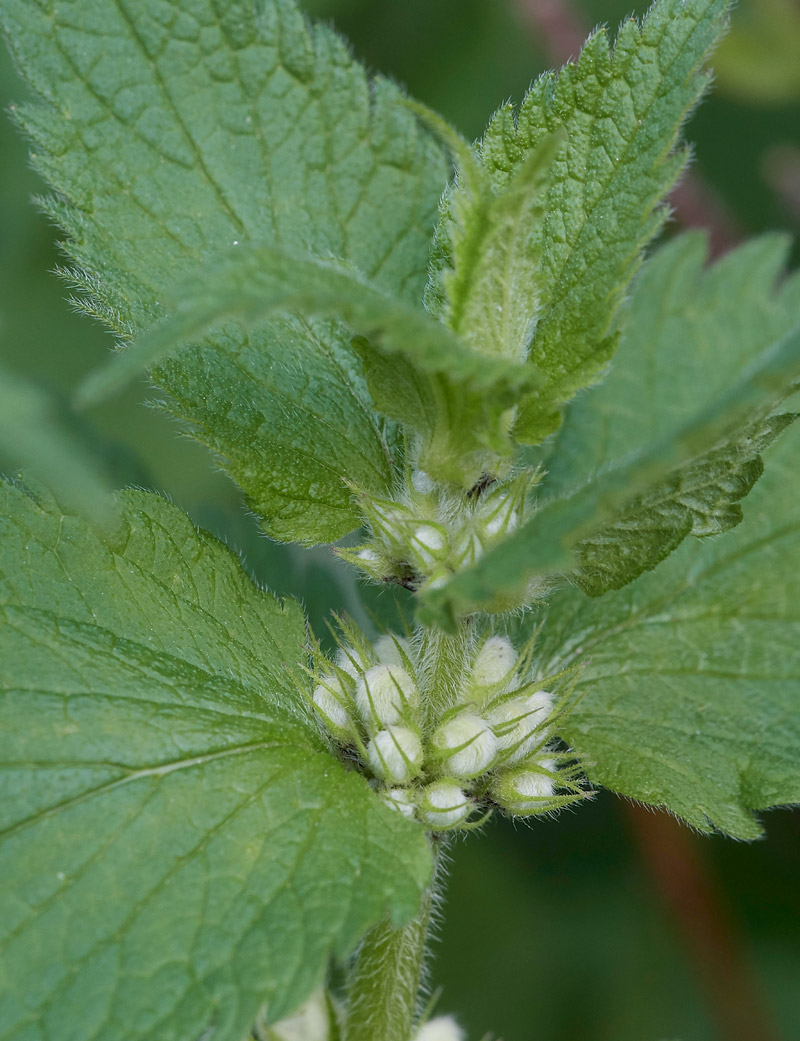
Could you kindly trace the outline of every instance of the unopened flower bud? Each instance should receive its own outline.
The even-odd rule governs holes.
[[[488,723],[483,718],[466,711],[462,711],[443,722],[433,735],[432,744],[441,756],[444,769],[453,776],[466,779],[479,776],[490,768],[496,757],[498,746],[497,739]]]
[[[538,764],[540,769],[522,766],[498,776],[492,788],[491,795],[502,808],[515,815],[527,815],[546,811],[554,793],[554,778],[550,775],[556,772],[556,762],[548,758]]]
[[[451,828],[465,821],[472,811],[472,805],[468,797],[456,781],[444,780],[427,785],[418,796],[418,808],[421,819],[434,830],[443,830]]]
[[[354,648],[349,646],[342,646],[337,652],[335,662],[338,668],[354,679],[356,679],[368,668],[370,663],[364,660],[363,656]]]
[[[381,636],[375,641],[373,649],[378,662],[382,664],[402,667],[404,664],[403,653],[408,657],[410,648],[406,639],[386,634]]]
[[[268,1029],[268,1036],[275,1041],[329,1041],[331,1028],[330,1003],[324,987],[319,987],[304,1004],[293,1014],[277,1023],[273,1023]]]
[[[484,528],[486,534],[490,539],[502,534],[510,534],[518,525],[518,497],[511,492],[498,492],[487,502],[486,517]]]
[[[383,727],[414,719],[419,706],[419,692],[414,681],[407,671],[398,665],[382,664],[371,667],[357,678],[355,693],[356,706],[362,718],[368,726]]]
[[[537,691],[529,695],[511,698],[496,705],[486,712],[486,718],[492,726],[498,741],[498,749],[508,752],[503,762],[510,763],[523,759],[537,744],[543,743],[547,735],[546,729],[542,725],[551,713],[553,708],[553,697],[548,691]]]
[[[383,799],[389,806],[408,818],[413,818],[415,813],[415,801],[412,792],[406,788],[391,788],[383,793]]]
[[[465,1041],[466,1035],[455,1020],[449,1016],[438,1016],[426,1022],[414,1036],[413,1041]]]
[[[400,726],[390,726],[386,729],[379,731],[369,743],[367,747],[367,753],[369,764],[376,776],[393,785],[404,785],[419,773],[423,756],[422,744],[418,735],[408,728]]]
[[[473,666],[472,679],[475,686],[480,687],[494,687],[511,679],[514,668],[517,662],[517,654],[507,637],[493,636],[486,640],[477,655]]]
[[[426,495],[430,494],[435,491],[435,484],[432,478],[423,470],[416,470],[412,472],[411,481],[414,488],[418,493]]]
[[[350,700],[344,691],[338,676],[323,677],[323,682],[315,687],[312,695],[312,699],[316,710],[326,727],[337,740],[343,743],[350,743],[355,733],[355,728],[350,715]]]
[[[425,523],[419,525],[414,529],[409,538],[409,548],[417,563],[424,569],[428,570],[436,563],[441,561],[447,554],[447,539],[445,530],[437,525]]]

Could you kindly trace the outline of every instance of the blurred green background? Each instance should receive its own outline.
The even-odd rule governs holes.
[[[498,822],[453,848],[451,877],[431,977],[444,988],[439,1008],[457,1013],[473,1041],[490,1032],[507,1041],[793,1041],[800,1038],[800,811],[781,810],[766,815],[767,840],[750,845],[695,837],[662,815],[639,812],[603,792],[592,804],[529,828]],[[519,99],[537,73],[574,51],[574,40],[595,23],[617,24],[631,7],[617,0],[386,0],[306,0],[309,13],[335,23],[369,67],[395,78],[473,137],[479,134],[493,108],[506,98]],[[689,221],[715,221],[724,239],[782,227],[796,234],[800,221],[800,4],[795,0],[742,0],[734,15],[732,33],[716,57],[717,84],[690,124],[700,202]],[[254,576],[278,592],[301,592],[318,633],[327,607],[347,608],[363,623],[373,611],[385,617],[396,608],[391,594],[369,594],[363,608],[351,578],[324,549],[305,551],[277,546],[259,536],[230,482],[216,471],[206,451],[186,440],[160,412],[143,406],[149,391],[141,384],[120,400],[92,413],[84,433],[99,443],[117,482],[143,485],[164,492],[241,552]],[[0,123],[0,352],[4,364],[66,397],[80,376],[103,359],[111,343],[109,335],[69,307],[67,286],[51,273],[61,261],[53,230],[30,202],[43,188],[28,168],[25,145],[7,118]],[[5,54],[0,59],[0,90],[4,106],[25,96]]]

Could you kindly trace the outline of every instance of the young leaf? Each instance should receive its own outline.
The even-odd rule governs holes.
[[[45,391],[2,368],[0,372],[0,450],[15,464],[27,467],[54,490],[64,504],[100,526],[113,525],[116,510],[107,485],[100,470],[86,456],[79,441],[59,423],[54,402]]]
[[[0,525],[0,787],[0,944],[4,950],[0,1037],[5,1041],[41,1037],[53,1041],[142,1041],[207,1037],[240,1041],[264,1001],[277,1019],[305,998],[321,978],[331,950],[341,955],[388,909],[397,921],[412,915],[430,871],[430,856],[421,830],[384,807],[361,778],[343,768],[324,746],[295,686],[304,652],[305,627],[299,606],[278,601],[254,587],[230,552],[157,496],[126,492],[119,497],[124,522],[107,540],[47,499],[4,485]]]
[[[623,24],[612,52],[603,29],[589,39],[577,63],[537,80],[516,116],[510,105],[500,109],[490,124],[480,147],[480,159],[497,191],[514,179],[546,137],[565,130],[568,141],[553,163],[540,242],[541,261],[531,291],[538,301],[538,322],[528,358],[545,376],[544,386],[521,405],[514,435],[522,443],[537,443],[558,427],[560,407],[579,389],[597,380],[617,346],[616,314],[641,257],[642,248],[660,229],[666,210],[658,204],[679,175],[686,161],[686,150],[674,150],[681,124],[707,84],[707,74],[701,71],[709,51],[723,31],[728,0],[657,0],[640,26],[632,19]]]
[[[377,283],[409,300],[419,299],[424,285],[430,230],[448,168],[441,149],[400,102],[400,91],[382,79],[371,83],[329,28],[308,26],[292,0],[157,3],[0,0],[0,15],[16,58],[41,100],[18,113],[35,144],[35,164],[59,195],[48,207],[65,231],[85,304],[125,339],[136,338],[163,314],[163,289],[226,257],[239,244],[278,244],[289,250],[342,257]],[[389,479],[385,447],[349,340],[336,322],[281,319],[249,329],[226,331],[170,360],[156,376],[172,397],[172,408],[223,461],[272,535],[309,541],[335,539],[359,523],[341,474],[379,491]]]
[[[429,311],[462,336],[475,350],[524,361],[528,354],[538,312],[537,282],[545,201],[553,160],[567,137],[562,131],[545,138],[528,154],[507,182],[499,186],[483,163],[480,151],[476,152],[436,115],[417,105],[412,108],[449,147],[458,166],[458,178],[443,197],[435,239],[426,302]]]
[[[583,755],[591,779],[627,796],[668,808],[700,830],[718,829],[742,838],[756,838],[761,831],[752,811],[800,800],[800,719],[796,710],[800,665],[800,620],[797,609],[797,576],[800,565],[800,498],[797,473],[798,438],[794,431],[769,452],[767,472],[751,496],[752,519],[723,540],[685,543],[658,571],[598,602],[571,589],[554,596],[536,649],[544,673],[573,664],[585,664],[579,684],[584,695],[563,728],[568,742]]]
[[[781,404],[800,384],[800,333],[799,329],[764,352],[756,363],[746,368],[733,387],[655,445],[604,470],[572,493],[545,503],[517,532],[488,552],[477,563],[425,597],[424,613],[442,624],[452,624],[453,616],[492,602],[498,596],[516,595],[522,602],[546,590],[556,578],[575,568],[569,576],[593,596],[620,587],[660,562],[690,533],[701,536],[725,530],[742,519],[737,501],[748,492],[762,471],[759,454],[795,417],[778,412]]]

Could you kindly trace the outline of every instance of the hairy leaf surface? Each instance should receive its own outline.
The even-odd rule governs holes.
[[[769,452],[767,472],[752,494],[747,522],[723,540],[685,543],[658,571],[601,600],[588,599],[576,590],[565,590],[553,597],[538,646],[543,672],[572,664],[585,664],[579,683],[583,698],[563,727],[568,741],[584,755],[590,779],[628,796],[669,809],[700,830],[719,829],[745,839],[761,834],[753,811],[800,800],[800,616],[797,609],[800,566],[800,494],[797,459],[800,442],[793,430]]]
[[[43,497],[8,485],[2,488],[0,592],[0,945],[3,949],[0,1024],[2,1041],[151,1041],[205,1037],[240,1041],[263,1001],[277,1018],[299,1003],[320,979],[330,950],[344,952],[388,909],[397,921],[412,914],[431,869],[422,832],[383,807],[360,776],[347,772],[324,746],[296,687],[306,632],[301,610],[256,589],[231,553],[157,496],[129,492],[119,496],[124,519],[108,541]]]
[[[660,563],[689,533],[700,537],[725,531],[741,521],[740,501],[762,473],[760,452],[790,423],[794,413],[781,411],[781,404],[800,378],[800,335],[795,330],[800,319],[800,279],[789,279],[778,294],[772,291],[785,246],[772,239],[742,249],[704,274],[702,241],[693,236],[659,254],[637,285],[611,393],[603,387],[576,403],[548,461],[553,477],[543,485],[555,492],[516,533],[428,598],[426,609],[441,620],[491,601],[498,593],[523,592],[526,583],[538,584],[539,592],[564,573],[593,596],[618,588]],[[740,292],[742,310],[737,323],[732,297]],[[752,306],[754,318],[744,317]]]
[[[604,30],[597,31],[586,44],[577,63],[539,78],[516,113],[510,105],[499,109],[480,144],[480,158],[497,190],[512,183],[537,147],[552,133],[565,132],[569,142],[552,164],[543,225],[536,246],[542,258],[529,293],[537,299],[537,325],[528,358],[545,376],[544,386],[521,406],[515,434],[522,443],[537,443],[558,426],[560,407],[579,389],[597,380],[616,348],[618,337],[616,316],[630,280],[640,263],[642,249],[661,227],[666,210],[659,204],[685,166],[686,151],[674,149],[683,120],[706,86],[705,59],[724,28],[727,0],[658,0],[640,25],[632,19],[623,24],[612,51]]]
[[[163,314],[164,290],[249,242],[347,259],[372,280],[407,299],[419,299],[424,285],[430,233],[447,168],[442,152],[400,101],[400,91],[382,79],[370,83],[341,40],[326,27],[308,27],[292,0],[175,0],[98,0],[90,4],[66,0],[1,0],[0,11],[16,57],[41,100],[19,113],[35,144],[34,162],[59,195],[50,211],[67,232],[77,280],[93,310],[124,338],[137,336]],[[185,351],[158,371],[158,381],[172,395],[172,408],[221,459],[273,536],[311,541],[337,538],[359,523],[341,474],[373,489],[384,489],[389,475],[386,449],[370,405],[358,359],[337,322],[286,319],[216,337]]]
[[[114,392],[144,367],[161,362],[164,356],[183,342],[198,337],[227,318],[243,318],[249,324],[273,311],[292,311],[309,315],[340,318],[356,331],[371,335],[362,338],[361,349],[364,353],[380,349],[404,355],[419,371],[441,374],[464,386],[483,391],[514,391],[536,381],[528,369],[509,360],[487,356],[469,348],[446,327],[430,318],[425,312],[393,296],[339,263],[293,254],[271,247],[243,250],[225,264],[204,273],[176,292],[175,315],[133,347],[119,354],[112,364],[94,374],[85,384],[84,399],[93,400]]]

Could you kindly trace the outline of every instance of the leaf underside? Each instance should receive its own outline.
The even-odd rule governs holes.
[[[583,697],[563,728],[567,739],[583,756],[590,779],[630,797],[667,808],[700,830],[718,829],[740,838],[755,838],[762,832],[753,811],[800,801],[800,617],[797,610],[800,564],[800,499],[797,494],[798,432],[794,430],[768,452],[766,473],[751,495],[748,521],[721,541],[685,543],[659,570],[600,600],[588,599],[576,590],[565,590],[553,597],[537,649],[544,673],[573,664],[583,664],[579,687]]]
[[[256,589],[227,548],[195,529],[180,511],[152,494],[121,494],[122,522],[106,542],[44,495],[5,485],[0,492],[0,659],[0,945],[3,951],[0,1034],[3,1041],[184,1041],[211,1031],[221,1041],[240,1041],[263,1002],[274,1019],[292,1010],[320,981],[330,952],[345,953],[388,909],[398,922],[413,913],[431,868],[422,830],[384,808],[360,776],[345,770],[323,745],[296,686],[304,653],[305,628],[301,610]]]
[[[444,623],[455,614],[476,609],[499,594],[518,593],[533,581],[541,591],[565,576],[593,596],[619,588],[656,566],[690,534],[700,537],[723,533],[742,519],[741,501],[762,473],[761,451],[789,425],[795,414],[781,411],[781,402],[798,383],[800,280],[796,275],[774,290],[785,257],[786,243],[772,236],[749,244],[705,270],[705,239],[690,234],[661,249],[650,262],[634,288],[622,343],[609,381],[576,401],[547,461],[550,472],[542,487],[550,497],[515,534],[426,598],[425,612]]]
[[[164,313],[163,291],[234,252],[238,244],[267,245],[345,259],[383,287],[410,301],[422,299],[430,232],[448,167],[441,149],[400,102],[400,91],[383,79],[370,82],[340,39],[326,26],[309,27],[291,0],[178,0],[168,5],[152,0],[102,0],[86,5],[63,0],[1,0],[0,14],[14,54],[40,101],[17,112],[33,141],[35,165],[57,193],[48,210],[66,232],[81,300],[124,339],[138,336]],[[157,372],[157,382],[171,394],[170,408],[219,458],[274,536],[308,542],[335,539],[359,524],[343,475],[370,489],[384,490],[391,474],[383,434],[371,408],[359,360],[339,323],[286,318],[231,331],[188,349]]]

